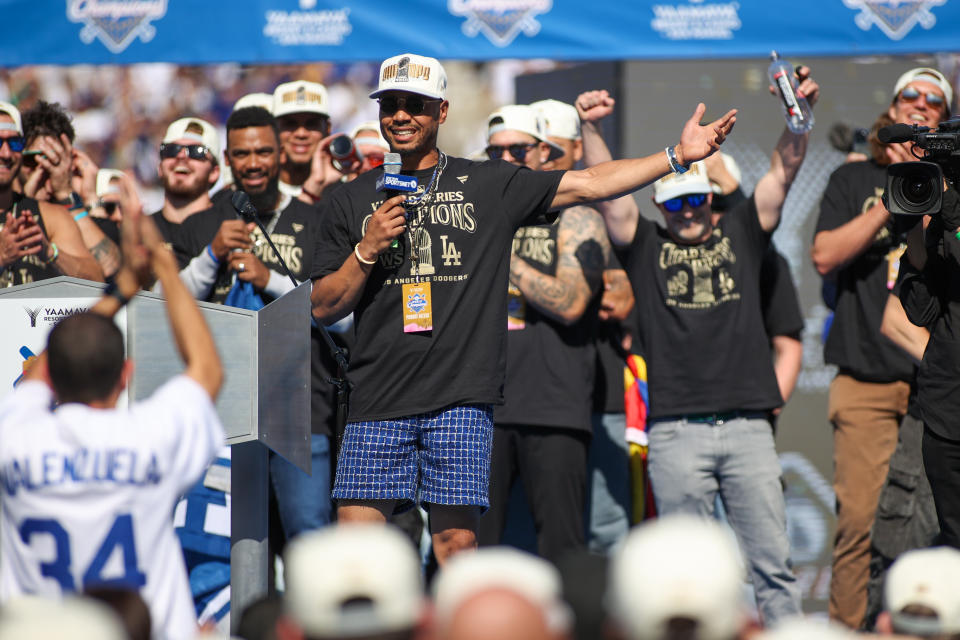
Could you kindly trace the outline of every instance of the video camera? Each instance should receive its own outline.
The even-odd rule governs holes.
[[[919,215],[937,214],[941,211],[944,178],[952,186],[956,187],[960,178],[960,115],[939,124],[935,132],[928,127],[916,125],[896,124],[881,128],[878,132],[878,139],[884,143],[914,142],[915,148],[924,149],[923,161],[895,163],[888,166],[886,189],[883,196],[883,202],[892,214]]]

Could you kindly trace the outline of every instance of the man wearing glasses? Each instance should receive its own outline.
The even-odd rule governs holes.
[[[538,554],[555,562],[568,553],[585,549],[583,516],[596,354],[594,339],[598,326],[599,296],[603,271],[610,260],[611,249],[601,215],[591,207],[577,206],[564,209],[554,223],[521,226],[512,241],[507,319],[508,333],[504,404],[496,409],[490,485],[490,509],[481,520],[479,542],[483,545],[499,544],[505,527],[511,490],[517,477],[521,477],[537,533]],[[547,162],[565,155],[564,150],[550,140],[552,133],[542,112],[532,105],[507,105],[488,116],[488,156],[537,171]],[[579,127],[579,116],[571,105],[575,126]]]
[[[905,248],[904,239],[895,235],[892,218],[880,199],[886,183],[886,168],[890,163],[916,160],[906,144],[886,144],[886,158],[843,164],[831,176],[823,196],[812,249],[812,259],[819,274],[836,281],[837,297],[834,319],[824,350],[824,360],[840,368],[830,387],[829,415],[834,431],[834,488],[837,498],[837,531],[834,545],[829,607],[830,617],[854,629],[859,628],[866,612],[870,549],[870,535],[879,496],[898,437],[898,429],[906,411],[915,369],[908,355],[879,333],[885,305],[896,280],[900,259]],[[894,87],[892,102],[885,115],[895,123],[916,124],[934,128],[949,116],[953,93],[950,83],[938,70],[917,67],[901,75]]]
[[[209,210],[213,205],[209,192],[220,178],[220,169],[217,159],[220,152],[219,136],[213,124],[198,118],[189,117],[178,119],[169,125],[159,149],[158,173],[164,192],[163,206],[152,218],[168,246],[174,249],[181,269],[193,258],[184,252],[183,223],[188,217]]]
[[[7,287],[62,275],[66,275],[103,282],[103,272],[84,244],[80,231],[65,207],[38,201],[14,190],[14,184],[21,167],[26,143],[19,110],[10,103],[0,102],[0,226],[0,286]],[[57,158],[56,162],[72,162],[69,158]]]
[[[685,125],[677,147],[643,158],[608,162],[583,171],[554,172],[534,171],[502,161],[476,162],[450,157],[437,148],[437,134],[448,113],[446,72],[436,59],[406,53],[383,61],[374,97],[379,99],[381,132],[401,159],[404,175],[418,178],[417,192],[404,196],[376,190],[381,171],[369,171],[335,191],[323,205],[314,261],[312,302],[314,317],[328,324],[355,310],[356,346],[351,356],[352,403],[338,463],[334,493],[340,521],[384,521],[395,510],[419,502],[428,506],[435,554],[441,566],[454,552],[475,547],[478,516],[487,507],[493,404],[501,404],[505,364],[507,293],[511,243],[517,227],[545,218],[548,212],[633,191],[683,164],[703,158],[717,149],[736,122],[734,109],[707,126],[698,125],[706,109],[702,103]]]
[[[637,299],[636,330],[647,365],[650,404],[648,417],[649,469],[658,515],[686,512],[712,518],[718,494],[739,541],[755,591],[760,616],[767,627],[801,612],[801,591],[791,568],[781,473],[768,412],[782,403],[761,311],[760,270],[764,253],[779,222],[783,203],[805,156],[809,137],[784,130],[773,152],[769,171],[758,181],[754,194],[715,222],[711,206],[713,195],[705,163],[693,163],[686,172],[669,175],[655,182],[653,200],[663,217],[664,227],[637,215],[631,234],[625,220],[606,216],[613,242],[630,245],[626,268]],[[814,105],[820,89],[801,66],[799,88]]]

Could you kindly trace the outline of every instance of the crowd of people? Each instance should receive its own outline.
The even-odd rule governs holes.
[[[888,164],[916,159],[906,144],[880,144],[876,131],[891,122],[935,127],[952,113],[953,87],[936,69],[918,68],[901,75],[871,134],[871,157],[853,158],[833,174],[824,194],[811,255],[835,315],[824,358],[840,368],[830,394],[838,520],[827,624],[805,620],[791,558],[774,425],[800,374],[803,320],[789,270],[769,240],[807,150],[809,134],[784,128],[752,193],[744,193],[734,159],[718,151],[735,127],[736,109],[704,125],[705,104],[696,105],[673,145],[640,158],[613,159],[600,130],[617,105],[604,89],[581,93],[571,105],[552,99],[500,106],[486,116],[483,157],[457,158],[438,148],[438,133],[453,109],[446,69],[436,60],[407,52],[384,61],[373,79],[377,119],[344,126],[342,97],[313,79],[291,79],[232,99],[222,127],[187,104],[152,141],[163,204],[145,215],[133,173],[100,168],[79,144],[69,109],[42,99],[24,111],[0,101],[0,284],[14,286],[62,275],[107,283],[101,301],[54,326],[45,350],[0,405],[0,476],[3,482],[0,565],[0,636],[60,637],[69,626],[103,638],[194,638],[200,633],[188,583],[199,557],[173,534],[173,508],[222,453],[224,434],[213,406],[225,372],[195,300],[256,310],[311,281],[311,474],[271,453],[268,489],[277,514],[273,537],[283,558],[283,590],[232,614],[238,636],[261,638],[841,638],[858,629],[940,639],[960,636],[959,440],[947,414],[959,374],[951,325],[960,203],[951,186],[931,224],[893,218],[881,197]],[[111,318],[143,289],[162,293],[185,370],[143,401],[115,407],[133,371]],[[536,556],[507,547],[511,489],[521,483],[536,531]],[[796,68],[795,90],[814,107],[822,90],[806,66]],[[632,193],[649,185],[661,225],[642,215]],[[639,410],[623,368],[639,354],[630,373],[648,386],[648,400]],[[338,412],[339,356],[347,356],[348,413]],[[752,584],[757,615],[748,615],[743,582]],[[428,530],[429,561],[416,552]],[[414,178],[412,191],[391,188]]]

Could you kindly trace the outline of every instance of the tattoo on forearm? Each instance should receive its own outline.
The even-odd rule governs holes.
[[[119,268],[122,260],[119,249],[115,243],[106,236],[102,240],[89,249],[92,255],[100,266],[105,276],[113,275]]]

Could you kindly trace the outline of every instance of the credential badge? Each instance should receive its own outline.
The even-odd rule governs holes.
[[[507,47],[521,31],[530,38],[539,33],[541,26],[534,16],[549,12],[552,8],[552,0],[448,0],[448,9],[451,14],[468,18],[462,26],[462,31],[469,37],[473,37],[482,32],[496,47]]]
[[[70,21],[85,24],[80,33],[80,40],[88,45],[97,37],[112,53],[119,53],[126,49],[137,36],[144,42],[152,40],[156,33],[156,28],[150,23],[165,16],[167,8],[167,0],[68,0],[67,9],[67,16]]]

